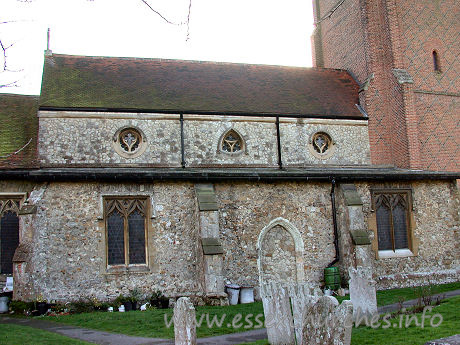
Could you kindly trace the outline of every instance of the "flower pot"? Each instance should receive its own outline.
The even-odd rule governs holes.
[[[137,301],[133,301],[131,302],[132,306],[132,310],[137,310]]]

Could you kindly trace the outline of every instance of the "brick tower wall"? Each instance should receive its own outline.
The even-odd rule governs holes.
[[[460,8],[455,0],[422,0],[418,1],[404,0],[314,0],[315,22],[320,21],[312,38],[314,55],[313,62],[319,67],[340,68],[349,70],[363,86],[360,96],[360,102],[369,115],[369,134],[371,149],[371,159],[374,164],[387,164],[405,168],[452,171],[460,171],[460,132],[459,85]],[[413,79],[413,83],[399,83],[392,69],[405,69]],[[440,62],[441,72],[434,71],[432,51],[437,50]]]
[[[431,170],[460,171],[460,6],[457,0],[426,0],[420,1],[398,0],[397,12],[401,39],[401,48],[404,66],[414,79],[414,94],[417,117],[418,136],[421,150],[421,166],[425,169]],[[438,53],[440,72],[434,70],[433,58],[432,54],[434,50]]]

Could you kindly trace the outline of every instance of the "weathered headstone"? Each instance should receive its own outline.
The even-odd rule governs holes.
[[[308,306],[314,304],[322,295],[322,291],[318,288],[314,288],[313,286],[306,284],[293,284],[288,286],[287,285],[288,294],[291,299],[291,303],[294,325],[296,341],[296,345],[303,345],[302,337],[302,333],[304,326],[304,317]]]
[[[265,325],[267,330],[268,340],[271,345],[286,345],[295,344],[294,323],[291,308],[290,299],[287,290],[279,286],[275,283],[267,283],[261,286],[261,295],[263,304],[265,319]]]
[[[196,345],[196,316],[195,309],[193,305],[188,297],[182,297],[177,300],[174,309],[174,319],[175,341],[175,345]]]
[[[299,345],[322,344],[346,345],[350,343],[351,335],[352,315],[353,309],[350,301],[346,301],[340,305],[336,299],[328,296],[325,300],[320,289],[307,284],[279,284],[272,282],[261,285],[261,295],[263,303],[267,333],[270,344],[281,345]],[[312,335],[308,335],[304,333],[309,331]],[[320,338],[320,342],[315,341]]]
[[[302,343],[304,345],[349,345],[351,341],[352,321],[353,307],[351,301],[344,301],[339,305],[337,299],[331,296],[321,296],[316,303],[307,305],[304,321]]]
[[[378,313],[377,309],[376,292],[375,282],[372,277],[372,268],[359,266],[356,269],[352,267],[349,268],[349,274],[350,278],[349,283],[350,299],[353,304],[353,314],[355,318],[358,316],[367,316],[368,318]]]
[[[318,300],[322,293],[320,289],[306,283],[300,284],[279,284],[272,282],[261,285],[261,295],[264,307],[265,321],[269,342],[272,344],[293,344],[302,345],[302,333],[305,311],[308,305],[312,304]]]

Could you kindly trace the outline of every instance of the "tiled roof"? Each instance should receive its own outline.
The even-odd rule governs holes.
[[[93,108],[168,111],[264,114],[292,114],[341,117],[363,117],[355,105],[358,101],[358,85],[348,73],[342,70],[262,65],[155,59],[74,56],[54,54],[46,57],[40,101],[41,107],[72,108]]]
[[[38,101],[38,96],[32,96],[8,94],[0,94],[0,169],[31,168],[36,166],[37,150],[38,118],[37,119]]]

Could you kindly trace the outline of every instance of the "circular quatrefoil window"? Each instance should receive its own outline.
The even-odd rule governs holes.
[[[310,152],[316,157],[323,159],[327,159],[334,153],[335,145],[331,138],[327,133],[323,132],[315,132],[311,137],[309,147]]]
[[[123,128],[118,130],[114,136],[114,143],[113,141],[115,151],[121,156],[125,158],[134,158],[139,156],[145,151],[146,147],[146,142],[145,137],[139,129],[135,128]]]

